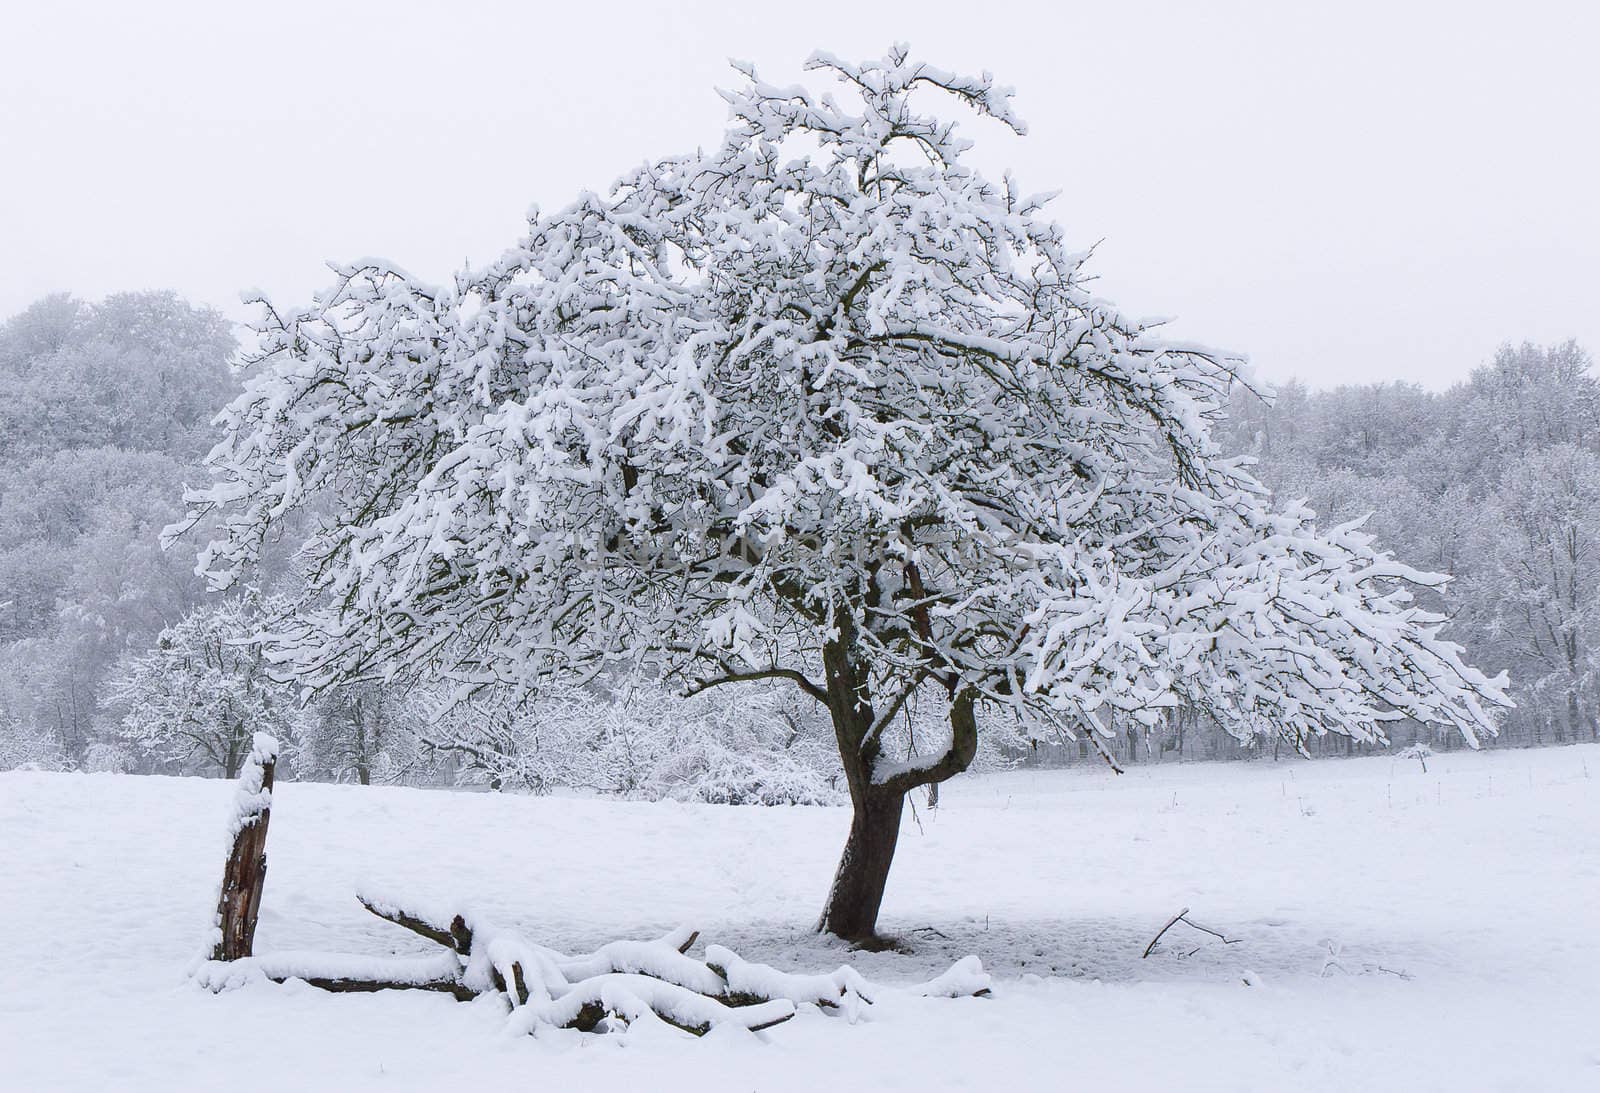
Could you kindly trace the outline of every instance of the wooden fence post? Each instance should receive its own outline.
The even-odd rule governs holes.
[[[241,771],[232,819],[232,846],[226,863],[218,901],[216,924],[221,931],[211,955],[212,960],[225,961],[251,956],[267,865],[265,846],[270,815],[271,797],[278,744],[271,735],[255,733],[252,748]]]

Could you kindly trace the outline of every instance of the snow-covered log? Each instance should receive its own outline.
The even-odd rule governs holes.
[[[461,962],[451,953],[414,957],[370,957],[318,952],[283,952],[253,958],[264,977],[277,982],[298,978],[324,991],[365,993],[394,989],[417,989],[448,993],[460,1001],[469,1001],[477,995],[461,982]]]
[[[751,1001],[785,998],[797,1003],[810,1003],[824,1009],[835,1009],[846,1003],[871,1004],[870,992],[865,981],[855,969],[843,965],[832,974],[799,974],[782,972],[769,966],[746,961],[721,945],[707,945],[706,964],[726,981],[729,997]]]
[[[424,956],[368,957],[339,953],[289,952],[204,964],[195,978],[217,992],[260,979],[282,982],[294,979],[326,991],[430,990],[465,1001],[487,994],[502,998],[510,1010],[512,1028],[530,1033],[546,1027],[590,1032],[616,1031],[642,1021],[658,1021],[698,1036],[722,1025],[757,1032],[791,1019],[803,1003],[855,1019],[881,991],[847,965],[830,974],[795,974],[747,961],[720,945],[707,945],[704,961],[687,955],[700,934],[684,926],[653,940],[617,940],[584,955],[567,955],[495,926],[482,916],[364,892],[357,899],[368,911],[440,946],[443,951]],[[933,982],[909,988],[907,993],[929,996],[986,995],[990,980],[976,957],[969,956]]]
[[[916,987],[913,992],[928,997],[986,997],[992,993],[992,979],[983,969],[978,957],[970,955],[959,961],[944,973]]]
[[[728,1006],[718,999],[649,975],[617,972],[599,975],[580,981],[558,996],[533,999],[519,1008],[513,1019],[513,1027],[530,1033],[543,1025],[594,1031],[605,1018],[632,1024],[648,1013],[673,1026],[699,1036],[722,1024],[758,1031],[781,1023],[795,1016],[795,1004],[783,998],[743,1007]]]
[[[472,932],[461,915],[427,917],[427,913],[409,908],[368,893],[360,893],[357,897],[359,902],[374,915],[401,926],[429,940],[446,947],[464,956],[470,954],[472,945]]]
[[[243,765],[230,821],[231,848],[227,859],[217,905],[212,960],[229,961],[251,956],[267,865],[265,849],[278,744],[275,738],[265,733],[255,733],[252,748]]]

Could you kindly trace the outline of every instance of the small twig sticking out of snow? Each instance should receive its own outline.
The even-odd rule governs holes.
[[[1227,937],[1222,933],[1200,924],[1184,916],[1183,921],[1191,927],[1219,938],[1225,944],[1233,944],[1238,943],[1243,939],[1231,939]]]
[[[1347,975],[1353,974],[1342,960],[1342,944],[1332,939],[1324,939],[1323,943],[1329,953],[1324,959],[1319,975],[1323,978],[1329,977],[1332,971],[1337,970]],[[1402,969],[1392,969],[1378,963],[1364,962],[1359,965],[1359,974],[1384,973],[1409,981],[1416,977]]]
[[[1141,959],[1147,958],[1151,953],[1164,934],[1180,921],[1193,928],[1219,938],[1225,944],[1234,944],[1239,942],[1243,939],[1230,939],[1220,932],[1200,924],[1186,917],[1189,912],[1189,907],[1184,907],[1167,921],[1158,933],[1154,936],[1141,955]]]
[[[1337,941],[1326,938],[1323,942],[1329,953],[1324,959],[1319,975],[1322,979],[1327,977],[1334,968],[1349,975],[1348,970],[1339,959],[1343,946]]]
[[[1188,912],[1189,907],[1183,907],[1166,922],[1149,943],[1141,955],[1141,959],[1147,958],[1154,949],[1160,938]]]

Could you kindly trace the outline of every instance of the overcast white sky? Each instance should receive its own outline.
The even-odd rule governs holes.
[[[327,279],[323,261],[379,254],[429,278],[492,256],[515,239],[529,204],[559,206],[641,160],[716,142],[726,114],[712,87],[732,82],[725,58],[751,59],[769,79],[793,80],[811,49],[874,57],[896,39],[946,69],[989,69],[1014,87],[1031,135],[1021,140],[986,122],[968,124],[985,168],[1014,167],[1028,190],[1061,189],[1055,212],[1075,244],[1099,246],[1100,292],[1136,314],[1177,316],[1174,334],[1248,352],[1265,378],[1297,376],[1316,385],[1401,378],[1441,388],[1462,377],[1504,340],[1576,338],[1600,352],[1600,3],[1046,3],[963,2],[623,3],[77,4],[40,1],[8,5],[0,26],[0,316],[60,289],[91,298],[122,289],[172,288],[243,318],[237,293],[254,285],[297,303]]]

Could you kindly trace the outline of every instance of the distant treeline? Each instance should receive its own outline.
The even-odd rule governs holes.
[[[163,553],[156,538],[181,512],[183,483],[200,481],[214,414],[238,388],[227,366],[236,346],[228,322],[167,292],[114,296],[96,305],[52,295],[0,326],[0,743],[0,765],[230,774],[252,729],[267,727],[288,738],[298,776],[376,782],[470,779],[538,788],[575,780],[600,791],[688,795],[710,800],[825,801],[838,787],[825,719],[759,699],[678,704],[664,694],[627,708],[594,689],[564,695],[545,712],[495,708],[447,711],[442,692],[364,684],[308,702],[271,676],[243,639],[296,576],[292,558],[274,558],[248,594],[209,597],[193,571],[193,544]],[[1280,388],[1270,405],[1241,386],[1218,443],[1258,459],[1257,473],[1281,499],[1306,498],[1325,524],[1360,519],[1398,558],[1454,577],[1443,594],[1425,593],[1423,606],[1447,613],[1453,636],[1483,669],[1509,671],[1515,703],[1490,746],[1556,744],[1600,735],[1600,382],[1585,351],[1573,345],[1505,347],[1467,381],[1441,394],[1399,382],[1313,391],[1297,383]],[[1064,741],[1029,749],[995,725],[984,762],[1141,762],[1287,755],[1285,743],[1239,742],[1196,710],[1178,709],[1156,729],[1116,725],[1111,739]],[[1461,746],[1420,726],[1395,724],[1393,745]],[[1328,737],[1307,745],[1313,757],[1372,751],[1377,746]]]

